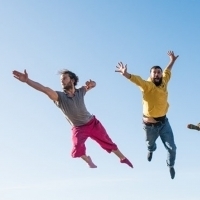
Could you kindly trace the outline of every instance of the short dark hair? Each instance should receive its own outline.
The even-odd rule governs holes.
[[[160,69],[162,72],[162,68],[159,66],[154,66],[152,67],[151,67],[150,71],[151,73],[152,69]]]
[[[79,80],[78,76],[73,72],[66,69],[62,70],[61,69],[58,73],[59,75],[68,74],[70,78],[70,79],[74,79],[74,86],[76,86]]]

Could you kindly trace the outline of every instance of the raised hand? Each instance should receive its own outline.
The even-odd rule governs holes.
[[[179,56],[180,55],[175,56],[173,51],[168,51],[167,53],[170,58],[170,60],[174,62]]]
[[[168,51],[167,53],[170,59],[170,61],[167,66],[166,68],[167,70],[171,70],[172,69],[174,64],[176,60],[179,56],[180,55],[175,56],[173,51]]]
[[[123,76],[126,72],[127,74],[127,63],[125,66],[121,61],[120,63],[119,61],[118,66],[116,66],[117,70],[116,68],[115,72],[120,72]]]
[[[22,82],[27,82],[28,78],[28,75],[25,69],[24,72],[24,73],[19,72],[15,70],[13,72],[14,78],[15,78]]]
[[[115,72],[119,72],[120,73],[125,77],[128,79],[132,78],[131,77],[131,73],[130,75],[127,71],[127,63],[125,66],[121,61],[120,63],[119,61],[118,66],[116,66],[117,70],[116,68]]]
[[[96,85],[95,81],[92,81],[91,78],[88,82],[87,80],[85,84],[86,86],[87,91],[88,90],[96,86]]]

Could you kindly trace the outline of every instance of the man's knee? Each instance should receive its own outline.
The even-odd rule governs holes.
[[[177,148],[175,144],[171,145],[167,144],[169,145],[166,144],[166,148],[167,148],[169,152],[174,153],[176,153],[176,150]]]
[[[75,158],[80,157],[84,155],[85,155],[86,149],[84,144],[75,144],[73,147],[71,154],[72,158]]]
[[[177,145],[173,145],[172,150],[174,152],[176,152],[177,147],[175,146]]]
[[[147,144],[148,149],[151,149],[151,151],[155,151],[157,148],[157,147],[156,143],[151,144],[149,141],[146,141],[146,146]]]

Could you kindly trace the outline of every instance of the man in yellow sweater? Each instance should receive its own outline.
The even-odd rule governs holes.
[[[124,65],[122,62],[118,63],[117,69],[115,71],[121,73],[125,77],[138,86],[142,92],[143,96],[143,122],[144,128],[146,135],[146,141],[148,152],[147,157],[148,161],[151,161],[153,153],[156,149],[156,141],[159,136],[168,152],[167,163],[169,167],[170,175],[173,180],[175,176],[175,171],[174,167],[176,155],[176,146],[174,140],[173,132],[167,117],[166,116],[169,107],[168,100],[168,96],[167,85],[170,79],[171,75],[171,71],[172,67],[178,56],[175,56],[173,51],[168,51],[168,55],[171,60],[163,72],[161,66],[153,66],[150,70],[150,77],[148,80],[144,80],[139,76],[131,74],[127,72],[127,65]]]

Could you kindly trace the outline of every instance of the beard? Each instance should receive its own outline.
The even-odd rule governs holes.
[[[160,78],[151,78],[152,82],[157,86],[160,86],[162,83],[162,77]]]
[[[73,83],[70,81],[67,85],[63,86],[63,90],[65,91],[73,89]]]

